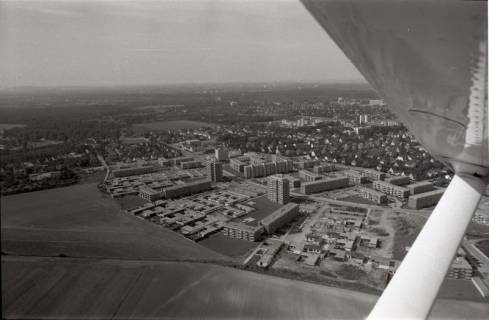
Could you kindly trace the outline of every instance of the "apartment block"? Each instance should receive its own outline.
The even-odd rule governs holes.
[[[346,172],[346,176],[348,177],[350,183],[352,184],[359,185],[367,182],[368,180],[368,178],[363,175],[361,174],[363,173],[354,170],[350,170]]]
[[[225,148],[218,148],[216,149],[215,150],[215,157],[217,161],[227,161],[229,158],[229,153],[227,149]]]
[[[336,189],[346,187],[349,185],[349,179],[346,177],[339,177],[335,178],[326,178],[321,180],[302,183],[301,186],[301,193],[308,194]]]
[[[317,173],[307,170],[300,170],[299,173],[299,177],[303,179],[307,182],[315,181],[320,180],[324,177],[323,176]]]
[[[428,192],[433,190],[434,188],[433,184],[431,182],[427,181],[423,181],[415,183],[405,186],[410,190],[410,194],[413,195]]]
[[[370,169],[366,169],[361,171],[362,176],[366,177],[371,180],[373,181],[380,180],[384,180],[386,175],[385,173],[378,171]]]
[[[268,234],[272,234],[282,226],[291,220],[299,214],[299,206],[294,203],[289,203],[273,212],[269,215],[260,221],[260,224],[264,227]]]
[[[223,234],[229,237],[239,239],[250,241],[254,242],[260,240],[263,233],[263,226],[253,226],[242,223],[236,222],[229,222],[224,225]]]
[[[385,181],[374,181],[373,184],[373,188],[386,194],[394,196],[400,199],[404,199],[409,197],[409,193],[410,193],[409,189],[405,188],[405,187],[392,184]]]
[[[203,181],[198,181],[187,183],[180,185],[176,185],[163,189],[163,193],[165,198],[169,199],[174,198],[185,196],[201,192],[211,189],[211,181],[207,180],[201,180]]]
[[[191,160],[193,161],[189,161],[181,162],[180,165],[181,169],[189,169],[202,167],[202,163],[199,161],[195,161]]]
[[[330,172],[331,172],[335,171],[335,167],[334,164],[326,164],[324,165],[318,165],[313,167],[312,170],[314,173],[319,174]]]
[[[446,189],[438,189],[436,190],[435,190],[410,196],[408,202],[408,206],[409,208],[418,209],[432,206],[438,203],[439,200],[442,196],[445,190]]]
[[[223,163],[212,161],[207,164],[206,170],[207,168],[207,173],[208,179],[209,179],[214,182],[219,182],[223,180],[223,168],[222,164]]]
[[[289,203],[290,192],[290,188],[289,181],[281,175],[275,175],[269,177],[267,183],[268,191],[267,195],[269,200],[276,203],[283,204],[283,205]]]
[[[395,176],[384,180],[387,182],[394,185],[402,186],[406,185],[410,183],[410,178],[407,176]]]
[[[387,196],[384,193],[374,190],[366,188],[361,188],[360,191],[361,196],[366,199],[378,204],[386,204],[388,199],[387,200]]]
[[[154,166],[150,165],[145,165],[147,166],[131,167],[125,167],[127,168],[122,167],[118,169],[113,170],[112,173],[114,177],[125,177],[135,175],[140,175],[154,172],[157,170]]]

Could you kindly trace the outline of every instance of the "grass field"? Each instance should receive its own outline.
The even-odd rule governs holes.
[[[393,258],[398,260],[402,260],[405,256],[407,252],[405,251],[406,246],[411,246],[414,241],[419,233],[426,220],[426,217],[402,215],[402,216],[393,217],[394,221],[395,229],[394,243],[393,252]]]
[[[476,246],[477,248],[488,257],[489,257],[489,240],[483,240],[478,242],[477,241]]]
[[[244,240],[231,238],[226,236],[221,233],[216,233],[203,240],[198,243],[207,248],[230,257],[240,257],[242,256],[258,245],[258,242],[252,242]]]
[[[485,300],[481,296],[479,292],[470,280],[463,280],[449,279],[445,279],[439,292],[438,297],[442,298],[451,299],[462,299],[485,302]]]
[[[148,130],[155,131],[172,130],[187,129],[194,129],[202,127],[212,127],[216,126],[215,124],[197,121],[185,120],[175,120],[173,121],[162,121],[134,124],[133,127],[137,131],[150,131]]]
[[[149,202],[136,195],[126,195],[126,196],[115,199],[122,209],[126,210],[135,208],[145,204]]]
[[[329,287],[207,264],[145,261],[128,261],[58,258],[2,257],[2,290],[3,318],[43,318],[86,319],[90,318],[139,319],[172,319],[176,318],[195,319],[209,318],[216,319],[364,319],[375,301],[377,296]],[[489,304],[447,300],[437,300],[431,318],[446,319],[484,319],[489,312]]]
[[[115,200],[99,192],[95,184],[81,184],[67,187],[2,197],[1,218],[1,226],[2,252],[14,255],[24,255],[86,257],[124,258],[126,259],[197,260],[225,259],[224,257],[189,240],[173,232],[137,218],[121,211]]]

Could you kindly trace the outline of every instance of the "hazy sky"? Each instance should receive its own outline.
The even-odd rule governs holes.
[[[132,85],[217,82],[312,81],[361,80],[361,76],[326,34],[298,1],[290,0],[246,0],[143,1],[2,1],[0,3],[0,87],[21,86],[96,85]]]

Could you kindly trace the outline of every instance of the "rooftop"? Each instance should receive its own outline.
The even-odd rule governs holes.
[[[234,229],[238,229],[242,231],[250,232],[254,232],[262,228],[263,227],[258,225],[254,226],[248,224],[232,221],[225,223],[225,227],[231,228]]]
[[[160,192],[154,189],[153,189],[146,185],[143,185],[139,187],[140,192],[144,192],[151,195],[159,194]]]
[[[265,194],[263,196],[253,199],[253,204],[248,203],[247,201],[246,205],[254,208],[256,210],[249,213],[245,216],[238,218],[238,220],[242,220],[243,218],[250,217],[255,220],[246,223],[246,224],[254,226],[258,225],[258,222],[268,216],[283,205],[276,203],[269,200]]]
[[[341,177],[326,177],[321,180],[306,182],[305,182],[301,185],[310,185],[326,183],[334,181],[348,180],[348,178],[343,176],[339,176]]]
[[[445,190],[446,189],[437,189],[432,191],[431,191],[414,195],[410,196],[410,199],[415,199],[422,198],[427,196],[443,194]]]
[[[262,223],[270,223],[286,213],[290,212],[290,211],[295,209],[298,208],[298,204],[294,203],[287,203],[287,204],[281,207],[273,212],[269,215],[262,219]]]
[[[428,181],[418,181],[420,182],[413,183],[407,186],[410,187],[425,186],[432,185],[432,182]]]

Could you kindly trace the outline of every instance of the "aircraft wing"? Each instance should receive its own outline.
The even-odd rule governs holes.
[[[415,1],[301,0],[307,9],[393,110],[403,123],[432,155],[451,169],[456,175],[370,315],[369,319],[419,319],[427,317],[464,234],[488,181],[489,173],[489,123],[487,103],[487,3],[483,1]]]

